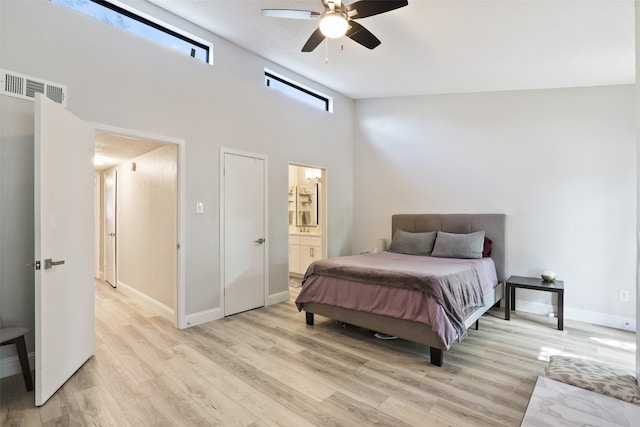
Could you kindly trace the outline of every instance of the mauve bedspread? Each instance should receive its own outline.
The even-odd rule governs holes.
[[[306,274],[301,291],[295,303],[300,311],[306,303],[314,302],[420,322],[428,325],[441,338],[444,348],[448,349],[456,339],[463,339],[466,335],[464,320],[467,313],[484,304],[483,296],[497,284],[495,266],[492,259],[488,258],[468,260],[407,255],[388,252],[342,257],[318,261],[312,264]]]

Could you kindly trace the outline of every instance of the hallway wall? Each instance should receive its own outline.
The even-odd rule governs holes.
[[[118,179],[117,191],[118,279],[118,285],[124,285],[144,294],[155,300],[173,311],[176,307],[177,217],[177,151],[175,145],[167,145],[117,166]],[[132,167],[135,162],[135,172]]]

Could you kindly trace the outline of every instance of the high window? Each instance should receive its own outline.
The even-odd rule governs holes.
[[[52,1],[116,27],[180,52],[206,63],[212,64],[212,44],[142,13],[116,1],[90,0],[50,0]]]
[[[309,88],[273,72],[267,69],[264,72],[266,86],[299,100],[328,112],[333,112],[333,100],[331,97]]]

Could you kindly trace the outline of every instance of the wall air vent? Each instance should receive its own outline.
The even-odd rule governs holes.
[[[42,93],[50,99],[66,107],[66,94],[67,90],[66,86],[41,79],[5,70],[0,70],[0,94],[7,95],[19,98],[33,101],[36,93]]]

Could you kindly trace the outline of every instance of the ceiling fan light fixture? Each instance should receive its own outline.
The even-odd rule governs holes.
[[[346,18],[342,13],[338,12],[327,12],[322,18],[319,25],[320,30],[326,37],[331,38],[339,38],[345,34],[349,26],[348,22]]]

